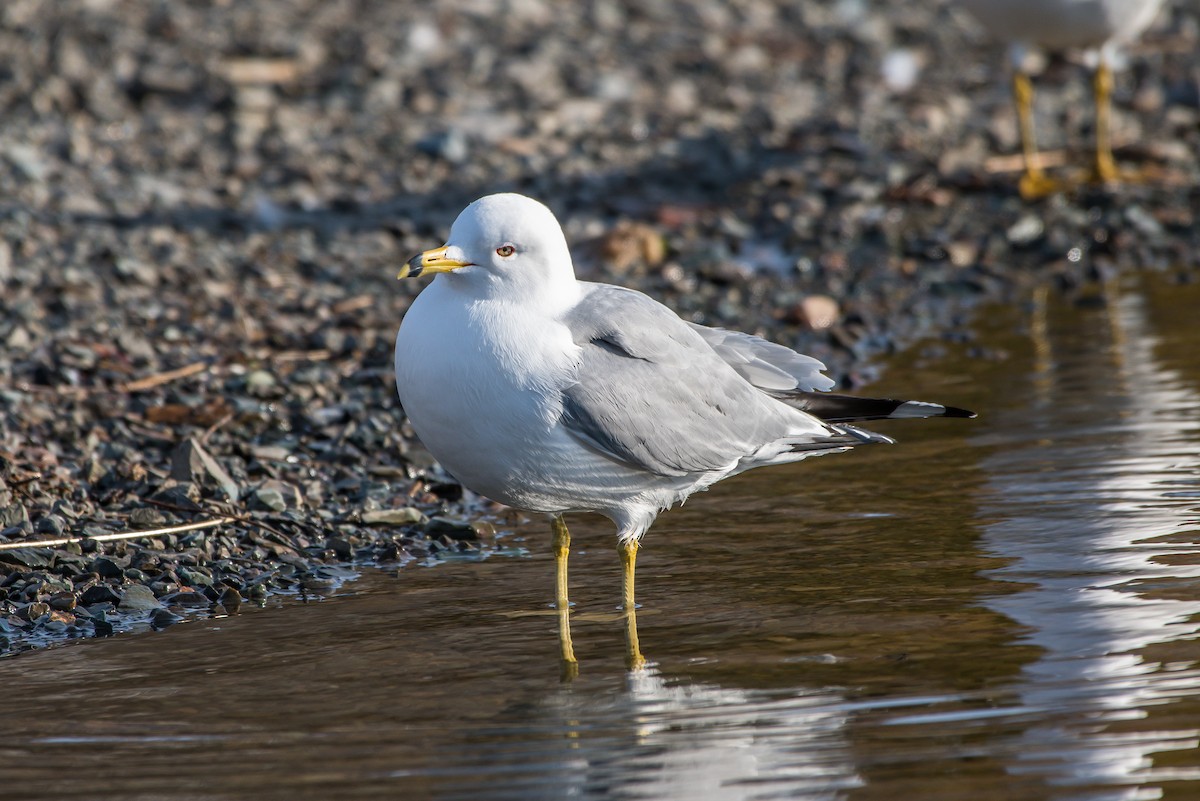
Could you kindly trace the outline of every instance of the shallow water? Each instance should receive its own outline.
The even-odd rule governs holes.
[[[559,681],[548,528],[536,523],[520,530],[530,556],[365,574],[335,598],[180,625],[161,633],[91,641],[0,661],[5,736],[0,739],[0,785],[26,799],[288,798],[589,799],[1182,799],[1200,796],[1200,364],[1194,334],[1200,287],[1150,281],[1099,288],[1090,303],[1039,297],[1022,310],[990,310],[980,322],[978,341],[955,348],[918,349],[890,364],[882,391],[913,393],[979,409],[980,419],[881,425],[901,443],[739,476],[659,519],[639,557],[640,638],[651,668],[631,675],[625,669],[617,561],[610,525],[596,518],[573,521],[572,592],[578,679]]]

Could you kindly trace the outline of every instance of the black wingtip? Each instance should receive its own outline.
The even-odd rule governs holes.
[[[819,392],[803,392],[788,394],[780,399],[829,423],[839,423],[886,419],[912,419],[942,417],[973,418],[977,415],[969,410],[931,402],[880,398],[871,398]]]

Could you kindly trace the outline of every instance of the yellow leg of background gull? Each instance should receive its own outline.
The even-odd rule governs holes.
[[[1018,70],[1013,75],[1013,95],[1017,113],[1025,167],[1025,171],[1019,182],[1019,192],[1025,199],[1037,199],[1054,193],[1062,188],[1060,184],[1047,176],[1043,169],[1037,147],[1033,114],[1033,89],[1029,76]]]
[[[570,628],[568,591],[568,561],[570,546],[570,534],[565,522],[561,516],[554,516],[551,521],[554,534],[553,545],[556,562],[556,603],[562,672],[562,678],[567,681],[578,676],[578,663],[574,654]]]
[[[1094,76],[1096,147],[1092,178],[1095,182],[1104,183],[1115,181],[1121,177],[1112,153],[1111,138],[1111,98],[1113,87],[1113,77],[1111,69],[1106,61],[1102,59],[1096,69]]]
[[[629,670],[639,670],[645,666],[645,659],[641,653],[637,630],[635,596],[635,575],[636,557],[640,544],[636,541],[618,542],[618,548],[623,564],[623,607],[626,625],[626,662]]]

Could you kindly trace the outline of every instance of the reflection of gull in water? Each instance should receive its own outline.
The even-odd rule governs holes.
[[[1147,585],[1200,577],[1200,565],[1164,563],[1163,556],[1196,552],[1193,544],[1155,540],[1188,529],[1190,499],[1174,497],[1170,490],[1196,474],[1200,397],[1155,358],[1156,336],[1140,295],[1110,297],[1112,343],[1107,350],[1094,345],[1103,333],[1078,341],[1074,360],[1056,365],[1053,351],[1072,347],[1072,342],[1056,343],[1052,326],[1034,324],[1038,358],[1037,439],[1027,447],[1004,450],[989,460],[995,499],[982,514],[1003,519],[986,530],[985,546],[1014,561],[992,575],[1033,585],[1030,589],[990,600],[988,606],[1031,628],[1028,641],[1045,649],[1041,658],[1024,670],[1024,682],[1018,689],[1026,706],[1039,710],[1048,722],[1026,730],[1018,773],[1041,775],[1054,785],[1125,784],[1098,798],[1156,798],[1158,791],[1145,783],[1179,777],[1153,769],[1151,753],[1197,747],[1197,731],[1189,730],[1117,735],[1103,730],[1105,722],[1146,717],[1147,707],[1200,691],[1200,672],[1185,666],[1165,666],[1143,655],[1148,646],[1196,637],[1200,628],[1200,601],[1151,597]]]
[[[562,765],[552,778],[540,775],[537,788],[522,788],[523,797],[531,799],[576,798],[745,801],[774,798],[825,800],[845,797],[847,791],[865,783],[856,773],[845,729],[850,714],[839,692],[833,689],[769,693],[705,684],[673,683],[651,667],[627,675],[626,691],[610,694],[579,692],[567,685],[537,714],[551,717],[570,734],[556,746],[544,743],[541,755]]]
[[[647,775],[630,797],[653,799],[745,799],[782,797],[820,799],[841,797],[847,789],[863,784],[854,771],[844,730],[849,715],[840,705],[841,699],[827,690],[804,694],[791,693],[783,699],[709,685],[669,685],[661,676],[650,672],[630,675],[631,698],[637,704],[640,754],[628,766]]]

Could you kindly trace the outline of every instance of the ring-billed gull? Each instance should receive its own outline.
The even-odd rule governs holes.
[[[1120,177],[1111,150],[1110,125],[1113,59],[1117,49],[1135,39],[1151,24],[1163,0],[960,0],[995,36],[1010,43],[1009,54],[1013,72],[1013,92],[1018,114],[1025,166],[1019,189],[1026,198],[1042,197],[1066,186],[1048,177],[1042,168],[1036,145],[1032,113],[1033,93],[1031,81],[1024,69],[1026,46],[1033,45],[1053,50],[1082,49],[1095,70],[1093,85],[1096,111],[1095,151],[1091,179],[1100,182],[1112,182]]]
[[[834,384],[818,360],[751,335],[692,324],[640,292],[607,284],[577,281],[562,228],[549,208],[521,194],[496,194],[476,200],[455,219],[446,245],[417,255],[400,271],[400,278],[437,274],[408,309],[397,335],[395,358],[396,388],[411,425],[431,454],[466,487],[503,504],[552,516],[563,665],[575,664],[567,623],[567,564],[570,536],[562,515],[571,512],[598,512],[615,522],[624,569],[623,590],[631,668],[642,663],[633,621],[635,560],[641,538],[660,512],[720,480],[756,467],[780,464],[889,439],[849,424],[864,419],[974,415],[964,410],[923,402],[856,398],[826,393]]]

